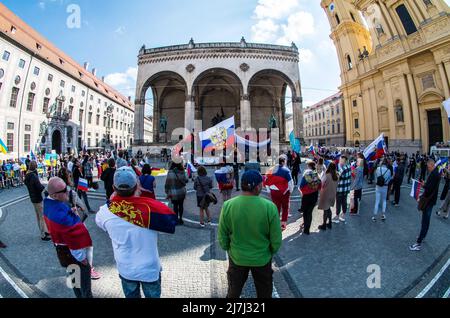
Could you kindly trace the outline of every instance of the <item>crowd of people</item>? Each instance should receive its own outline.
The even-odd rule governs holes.
[[[238,298],[251,270],[259,298],[272,297],[272,259],[281,246],[282,232],[287,230],[291,197],[297,186],[302,198],[300,210],[302,220],[300,234],[310,235],[315,206],[323,213],[323,221],[318,228],[320,232],[331,230],[334,224],[345,223],[347,215],[359,216],[365,178],[369,184],[375,183],[375,203],[372,216],[372,222],[387,221],[387,207],[393,194],[392,207],[399,207],[401,200],[401,188],[406,175],[408,183],[416,178],[423,183],[424,192],[417,207],[423,212],[421,232],[415,243],[410,246],[410,251],[420,251],[429,229],[433,207],[437,204],[439,186],[443,176],[445,183],[438,215],[448,219],[450,207],[450,171],[435,164],[439,158],[417,154],[391,153],[372,161],[367,160],[361,152],[342,153],[322,151],[320,155],[313,153],[302,172],[301,154],[291,151],[279,156],[278,163],[263,175],[255,169],[246,169],[241,179],[239,165],[223,166],[214,173],[223,200],[218,231],[218,239],[221,246],[230,255],[228,275],[229,284],[228,297]],[[125,297],[139,298],[141,287],[145,297],[161,297],[161,265],[157,248],[158,231],[173,233],[175,226],[184,224],[183,217],[188,184],[194,168],[181,157],[174,157],[170,160],[164,184],[165,197],[170,204],[155,209],[166,212],[157,216],[144,208],[157,204],[157,180],[148,158],[142,154],[132,157],[126,152],[73,156],[59,156],[44,174],[39,168],[42,158],[27,159],[19,178],[27,187],[35,212],[41,240],[55,243],[59,261],[64,268],[74,264],[81,268],[81,284],[73,289],[77,298],[92,298],[91,279],[101,279],[101,274],[95,271],[93,263],[93,242],[84,223],[90,214],[95,214],[96,224],[110,236],[116,261]],[[204,227],[212,223],[210,207],[218,202],[213,190],[214,179],[202,165],[196,169],[193,187],[196,195],[200,227]],[[98,189],[96,179],[104,181],[105,203],[98,212],[91,208],[87,193]],[[265,188],[269,191],[271,202],[260,195]],[[234,186],[238,191],[240,181],[242,190],[237,197],[232,198]],[[150,223],[159,225],[156,230],[150,227]],[[123,207],[124,201],[132,206]],[[47,179],[47,188],[42,182]],[[0,248],[7,246],[0,242]]]

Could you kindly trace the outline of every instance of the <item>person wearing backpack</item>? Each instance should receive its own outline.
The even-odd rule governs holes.
[[[386,199],[388,190],[388,186],[392,176],[391,172],[387,166],[387,160],[383,159],[381,163],[380,167],[378,167],[375,173],[376,183],[376,200],[374,210],[374,215],[372,219],[375,223],[379,210],[379,206],[382,202],[382,221],[386,221],[386,213],[387,203]]]

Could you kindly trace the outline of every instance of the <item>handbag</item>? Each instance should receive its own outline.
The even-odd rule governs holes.
[[[202,209],[207,209],[212,202],[215,206],[218,202],[218,200],[214,193],[209,192],[207,193],[206,193],[202,200],[201,199],[200,205]],[[203,192],[206,192],[201,182],[199,180],[199,183],[202,188]]]
[[[76,259],[72,255],[68,246],[62,245],[55,245],[57,256],[61,266],[64,268],[66,268],[71,265],[77,263]]]

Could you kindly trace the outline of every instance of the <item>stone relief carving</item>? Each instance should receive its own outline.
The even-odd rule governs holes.
[[[244,63],[240,65],[240,69],[244,72],[247,72],[250,68],[250,66],[248,64]]]
[[[195,68],[196,67],[192,64],[188,64],[190,65],[187,65],[186,70],[189,74],[190,73],[194,72]]]

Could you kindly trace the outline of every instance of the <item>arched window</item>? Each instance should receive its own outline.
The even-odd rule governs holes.
[[[353,21],[356,22],[357,22],[353,13],[351,12],[350,11],[350,15]]]
[[[337,13],[335,16],[337,24],[339,25],[340,23],[340,19]]]
[[[350,55],[347,55],[346,58],[347,58],[348,70],[352,70],[353,68],[352,60],[351,59]]]
[[[413,20],[406,7],[402,4],[396,8],[396,11],[402,23],[407,34],[408,35],[415,33],[417,30],[416,25],[415,25]]]

